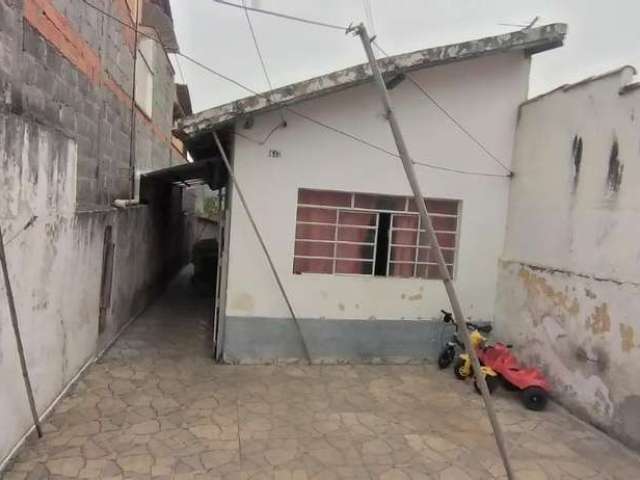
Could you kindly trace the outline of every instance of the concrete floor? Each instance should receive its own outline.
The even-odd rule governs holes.
[[[208,304],[192,294],[184,271],[163,297],[127,330],[100,363],[93,365],[47,419],[44,438],[29,440],[4,478],[8,479],[71,478],[149,478],[266,479],[289,480],[317,479],[452,480],[505,478],[481,401],[470,385],[454,379],[451,371],[441,372],[430,366],[217,366],[208,358],[207,337]],[[640,479],[640,461],[635,455],[552,404],[544,413],[527,412],[510,392],[496,393],[497,410],[508,437],[510,453],[519,480],[566,479]]]

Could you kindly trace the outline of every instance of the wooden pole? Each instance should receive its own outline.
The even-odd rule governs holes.
[[[2,269],[10,315],[16,341],[19,358],[29,404],[34,423],[38,436],[42,438],[42,432],[36,408],[32,389],[30,381],[22,342],[19,327],[16,309],[8,271],[2,231],[0,226],[0,261]]]
[[[295,314],[291,303],[278,273],[261,234],[256,224],[240,187],[238,183],[226,154],[220,141],[218,134],[214,130],[213,135],[219,151],[228,173],[238,194],[240,200],[258,240],[267,260],[274,277],[296,327],[303,349],[307,362],[311,364],[311,357],[303,334],[298,320]]]
[[[462,309],[452,280],[444,259],[436,234],[429,216],[421,189],[416,176],[414,167],[393,109],[387,89],[372,49],[370,39],[365,27],[362,23],[353,28],[361,40],[369,62],[375,82],[380,94],[381,100],[385,110],[385,116],[389,124],[409,183],[413,193],[416,205],[430,242],[430,249],[435,255],[439,270],[442,279],[451,304],[456,322],[467,352],[470,356],[476,381],[480,389],[501,457],[509,480],[514,478],[506,448],[504,436],[496,415],[484,376],[481,371],[481,366],[471,343]]]

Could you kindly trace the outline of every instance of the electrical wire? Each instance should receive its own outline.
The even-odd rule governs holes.
[[[367,17],[369,24],[369,28],[373,37],[375,37],[375,28],[373,11],[372,7],[371,0],[363,0],[363,5],[365,13],[366,18]]]
[[[148,38],[162,44],[158,39],[150,35],[143,32],[134,26],[129,24],[96,5],[92,3],[87,0],[79,0],[88,6],[101,14],[106,17],[120,24],[120,25],[130,29],[135,32],[137,31],[138,35]]]
[[[246,0],[242,0],[243,9],[254,45],[257,54],[262,68],[263,73],[270,91],[273,90],[273,85],[270,78],[263,55],[262,54],[252,22],[250,16],[249,11],[246,6]],[[287,125],[281,108],[278,110],[281,117],[282,125]]]
[[[263,73],[268,84],[269,90],[273,90],[273,86],[269,76],[263,56],[261,52],[252,22],[250,17],[249,10],[246,6],[246,0],[242,0],[242,6],[248,25],[254,45],[257,54],[262,68]]]
[[[247,10],[263,14],[277,17],[299,22],[328,28],[342,31],[343,32],[347,31],[349,27],[317,21],[300,17],[284,14],[268,10],[252,7],[248,7],[223,0],[213,0],[214,2],[219,4]]]
[[[357,142],[396,158],[400,158],[398,154],[384,148],[350,133],[320,121],[288,106],[282,106],[284,110],[324,128],[351,139]],[[176,55],[185,59],[204,70],[227,82],[232,84],[249,93],[264,98],[267,102],[271,103],[270,97],[266,94],[260,93],[255,90],[232,78],[217,71],[198,60],[188,55],[181,52],[176,52]],[[422,162],[412,161],[415,165],[438,170],[459,174],[492,177],[500,177],[504,178],[512,176],[483,172],[462,170],[433,164],[426,162]],[[130,25],[93,4],[87,0],[80,0],[97,11],[128,28],[135,28]],[[140,32],[140,34],[149,38],[161,44],[158,39]],[[242,6],[231,4],[241,8]]]
[[[186,81],[182,67],[179,60],[179,56],[175,55],[174,56],[178,69],[183,85],[186,85]]]
[[[281,107],[289,112],[310,122],[344,136],[378,151],[382,152],[395,158],[401,158],[398,154],[384,148],[350,133],[330,125],[307,115],[289,106]],[[436,165],[430,163],[413,161],[414,164],[425,167],[454,173],[470,175],[507,178],[508,175],[462,170]],[[224,80],[228,81],[254,95],[259,96],[268,100],[267,95],[259,93],[243,84],[223,74],[200,62],[189,57],[185,57],[200,67]]]
[[[264,145],[270,138],[278,129],[283,127],[284,125],[283,123],[279,123],[279,124],[272,128],[267,135],[263,140],[257,140],[250,137],[234,130],[233,134],[258,145]]]
[[[470,139],[487,155],[498,164],[506,171],[509,172],[509,176],[513,175],[513,171],[510,169],[498,158],[478,139],[455,118],[446,108],[431,95],[427,91],[410,73],[404,71],[404,74],[409,81],[427,98],[462,132]],[[395,67],[402,71],[393,58],[373,39],[372,43],[385,57],[393,63]]]

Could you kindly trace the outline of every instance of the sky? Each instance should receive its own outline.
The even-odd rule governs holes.
[[[377,36],[377,41],[390,55],[509,32],[518,28],[499,24],[526,24],[539,15],[538,25],[559,22],[568,23],[569,30],[564,47],[538,54],[533,57],[530,84],[530,96],[628,64],[640,67],[640,0],[247,0],[248,5],[334,24],[346,25],[363,21]],[[258,91],[268,91],[268,84],[262,71],[244,12],[240,9],[219,4],[211,0],[171,0],[175,26],[181,52]],[[277,87],[364,62],[366,58],[359,39],[331,29],[293,22],[289,20],[251,13],[251,18],[272,84]],[[177,81],[185,80],[190,89],[194,111],[199,111],[250,95],[245,91],[208,73],[185,59],[180,57],[176,75]],[[367,1],[371,6],[372,15],[367,15]]]

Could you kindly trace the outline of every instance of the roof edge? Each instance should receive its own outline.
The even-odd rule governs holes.
[[[271,110],[332,93],[365,83],[372,79],[370,66],[366,63],[357,65],[241,99],[211,108],[180,120],[176,124],[174,134],[181,138],[186,139],[223,126],[243,116]],[[567,33],[567,24],[555,23],[535,28],[522,30],[463,42],[430,48],[392,56],[378,61],[383,74],[413,71],[509,51],[524,51],[527,56],[561,46]]]
[[[623,75],[620,86],[619,93],[623,94],[636,89],[640,82],[631,83],[632,77],[637,74],[637,69],[632,65],[626,64],[614,69],[598,74],[587,77],[575,82],[561,85],[548,91],[535,96],[523,102],[520,106],[524,106],[538,101],[555,93],[569,91],[602,79],[617,75]],[[624,75],[625,71],[629,71],[628,75]]]

